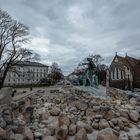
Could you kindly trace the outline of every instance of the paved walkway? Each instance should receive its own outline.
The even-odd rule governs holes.
[[[38,87],[40,88],[36,87],[38,88],[33,88],[33,89],[31,92],[29,88],[24,88],[16,89],[17,91],[16,95],[14,95],[16,96],[11,99],[14,101],[19,101],[31,95],[33,95],[39,93],[43,93],[40,91],[44,91],[44,93],[49,93],[50,90],[54,89],[58,89],[58,87],[54,87],[56,86],[52,87]],[[26,91],[26,93],[23,93],[23,91]]]
[[[37,93],[37,91],[31,91],[26,93],[20,94],[12,98],[13,101],[19,101],[29,96]]]

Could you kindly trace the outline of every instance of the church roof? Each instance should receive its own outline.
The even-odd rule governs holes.
[[[125,58],[131,65],[132,66],[139,65],[139,62],[140,60],[137,59],[129,56],[126,56]]]
[[[126,66],[131,68],[132,70],[133,68],[134,67],[140,65],[140,60],[137,59],[126,55],[125,57],[120,56],[116,54],[116,55],[113,60],[110,67],[112,67],[112,68],[119,63],[115,62],[116,57],[117,58],[120,65],[121,65],[122,69],[124,68],[122,66],[126,65]]]

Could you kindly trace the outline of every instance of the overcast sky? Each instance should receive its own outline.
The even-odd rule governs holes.
[[[140,57],[140,0],[0,0],[0,8],[7,11],[14,18],[20,21],[30,27],[30,33],[32,38],[32,42],[28,47],[41,54],[42,59],[42,63],[49,64],[54,61],[58,63],[66,74],[73,70],[82,59],[90,54],[101,54],[104,59],[105,59],[104,63],[109,64],[111,63],[112,59],[116,51],[119,54],[124,56],[126,52],[131,56],[138,58]]]

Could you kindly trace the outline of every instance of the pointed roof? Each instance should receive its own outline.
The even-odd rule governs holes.
[[[129,62],[131,66],[134,66],[139,64],[139,60],[135,58],[128,56],[126,56],[125,59]]]
[[[138,66],[140,66],[140,60],[137,59],[129,56],[127,55],[124,57],[120,56],[117,54],[116,54],[110,66],[110,68],[114,68],[115,66],[116,64],[117,66],[117,60],[115,63],[116,57],[118,59],[118,63],[119,61],[122,66],[121,68],[123,69],[124,64],[125,65],[131,69],[133,69],[133,67]]]

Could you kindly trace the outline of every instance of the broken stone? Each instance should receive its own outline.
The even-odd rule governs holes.
[[[16,134],[12,136],[11,139],[14,140],[24,140],[24,136],[21,134]]]
[[[76,125],[75,124],[71,124],[69,127],[69,133],[67,133],[71,136],[75,135],[76,133]]]
[[[58,118],[59,124],[59,126],[64,125],[64,124],[68,126],[70,125],[70,119],[66,116],[61,116]]]
[[[99,129],[99,124],[95,122],[94,123],[93,121],[92,126],[94,129]]]
[[[84,101],[80,101],[78,102],[77,102],[76,106],[79,110],[83,111],[87,109],[88,108],[88,104]]]
[[[129,132],[129,128],[128,127],[124,127],[124,131],[127,132]]]
[[[111,128],[114,128],[114,124],[110,121],[108,122]]]
[[[79,130],[75,136],[75,140],[88,140],[87,134],[84,128],[83,128]]]
[[[109,120],[111,120],[112,119],[114,114],[112,110],[110,110],[104,111],[104,110],[100,113],[102,114],[104,119]]]
[[[97,139],[95,140],[118,140],[117,136],[114,134],[111,128],[104,128],[106,129],[102,129],[97,135]]]
[[[132,121],[137,122],[138,122],[138,121],[140,117],[139,113],[135,110],[131,110],[129,113],[129,116]]]
[[[7,104],[9,104],[11,102],[12,88],[7,87],[0,90],[0,105]]]
[[[29,140],[33,140],[34,138],[32,131],[27,127],[24,128],[24,133],[23,133],[25,137],[25,139]]]
[[[115,126],[114,128],[116,131],[120,131],[120,127],[119,126]]]
[[[118,125],[121,130],[125,129],[124,128],[123,120],[122,122],[119,118],[118,121]]]
[[[116,118],[114,118],[110,121],[115,125],[117,125],[118,121]]]
[[[126,118],[129,119],[128,112],[129,114],[128,110],[124,109],[120,109],[119,111],[120,115],[121,116]]]
[[[95,115],[95,119],[102,119],[103,117],[103,115]]]
[[[1,128],[5,128],[6,127],[6,123],[3,118],[0,117],[0,126]]]
[[[56,134],[56,138],[59,140],[66,140],[68,135],[68,129],[67,125],[62,125],[61,127],[56,129],[56,133],[54,134]]]
[[[50,112],[51,115],[54,116],[58,116],[60,113],[60,109],[56,107],[54,107]]]
[[[47,112],[43,112],[40,116],[41,120],[47,120],[48,119],[50,114]]]
[[[71,107],[69,110],[69,112],[73,113],[76,112],[77,112],[77,108],[75,107]]]
[[[71,123],[76,124],[76,123],[78,120],[79,119],[75,116],[70,116],[70,118],[69,118]]]
[[[51,136],[44,135],[46,136],[43,136],[42,140],[57,140],[55,137]]]
[[[89,117],[90,116],[91,117],[95,115],[97,113],[93,112],[93,110],[89,108],[87,108],[86,111],[86,116]]]
[[[110,127],[107,120],[103,119],[101,119],[99,123],[99,130],[109,127]]]
[[[5,130],[1,128],[0,129],[0,138],[2,139],[6,139],[7,138],[6,134],[6,130]]]
[[[38,139],[42,138],[43,134],[40,132],[35,132],[34,135],[35,138],[40,138]]]
[[[87,133],[92,133],[93,130],[91,126],[88,124],[81,121],[78,121],[77,124],[77,133],[80,129],[84,128],[85,129]]]
[[[137,102],[135,98],[132,97],[130,100],[130,104],[132,105],[136,105]]]
[[[55,133],[56,126],[49,124],[51,125],[47,125],[47,127],[51,134],[52,137]]]
[[[128,136],[127,135],[123,135],[119,137],[119,140],[129,140]]]
[[[118,118],[123,122],[124,126],[129,126],[130,122],[127,118],[122,117]]]

